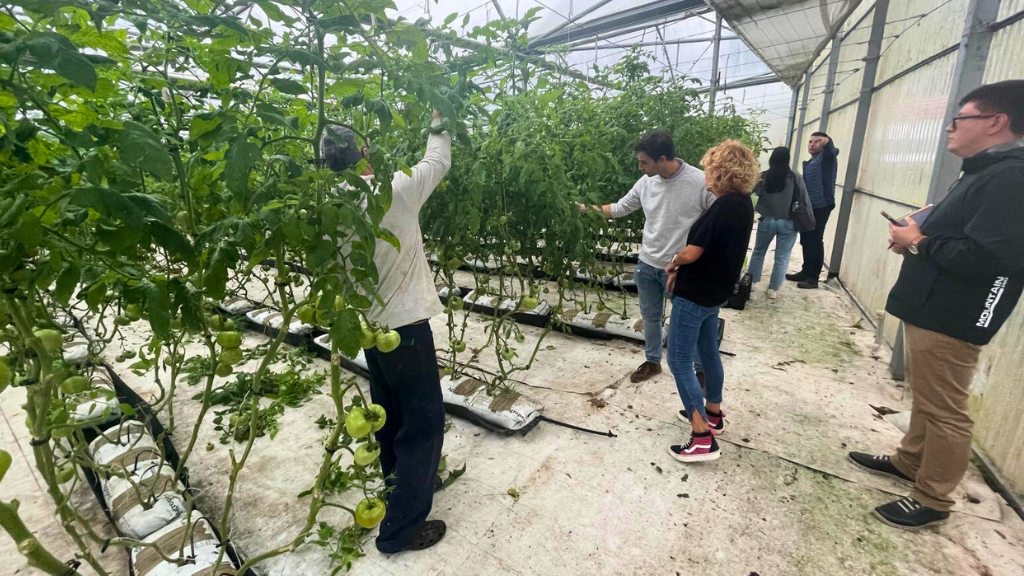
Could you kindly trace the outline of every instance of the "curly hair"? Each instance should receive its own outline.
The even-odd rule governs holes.
[[[750,194],[760,175],[760,168],[758,160],[750,149],[736,140],[727,140],[708,150],[702,158],[701,163],[705,171],[707,188],[717,195],[732,193]]]

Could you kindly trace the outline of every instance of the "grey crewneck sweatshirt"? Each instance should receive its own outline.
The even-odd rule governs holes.
[[[667,179],[660,176],[643,176],[624,197],[611,206],[612,218],[621,218],[639,209],[643,210],[645,219],[639,260],[655,268],[665,268],[676,254],[684,248],[691,226],[711,205],[715,199],[714,195],[706,189],[705,177],[702,171],[683,162],[681,169],[673,176]]]

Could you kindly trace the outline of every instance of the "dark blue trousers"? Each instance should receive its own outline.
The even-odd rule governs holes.
[[[386,515],[381,525],[376,545],[381,553],[394,553],[403,549],[420,531],[432,507],[434,481],[442,451],[445,417],[433,335],[428,321],[395,329],[401,336],[401,344],[396,350],[385,354],[374,348],[366,351],[366,357],[370,375],[370,390],[372,401],[384,407],[387,413],[386,425],[374,435],[381,446],[380,463],[387,482],[393,489],[389,496]]]

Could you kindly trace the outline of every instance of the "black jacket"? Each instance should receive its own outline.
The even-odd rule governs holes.
[[[925,221],[921,231],[927,238],[918,243],[919,255],[906,255],[897,281],[889,295],[886,311],[910,324],[977,345],[987,344],[1011,314],[1024,288],[1024,147],[1016,147],[1008,150],[984,153],[963,161],[963,175]]]

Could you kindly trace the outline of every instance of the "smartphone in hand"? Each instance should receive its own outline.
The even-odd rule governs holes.
[[[880,214],[887,219],[892,225],[899,227],[905,227],[906,225],[905,223],[897,220],[892,217],[883,210]]]

